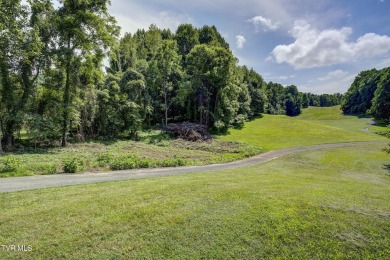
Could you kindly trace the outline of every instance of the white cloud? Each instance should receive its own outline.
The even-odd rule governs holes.
[[[281,63],[287,63],[292,65],[297,69],[311,68],[327,66],[361,59],[374,57],[386,53],[390,51],[390,37],[385,35],[380,35],[372,33],[368,33],[360,37],[354,43],[347,40],[352,33],[352,29],[348,27],[337,29],[331,29],[320,31],[313,29],[306,21],[296,21],[293,28],[290,32],[295,39],[295,42],[288,45],[280,45],[275,47],[272,54],[276,62]]]
[[[309,82],[305,85],[300,85],[299,87],[300,91],[305,92],[310,92],[316,94],[322,94],[329,93],[327,94],[336,93],[344,93],[348,90],[355,78],[357,74],[349,74],[344,77],[340,78],[330,79],[325,81]]]
[[[251,22],[255,27],[257,32],[261,31],[265,32],[270,31],[276,31],[278,28],[279,27],[277,23],[273,23],[270,19],[260,16],[257,16],[247,20],[247,22]]]
[[[245,43],[246,43],[246,40],[244,36],[242,35],[237,35],[236,38],[236,45],[238,49],[242,49],[243,48]]]
[[[348,76],[349,74],[348,72],[341,70],[336,70],[331,72],[330,72],[324,77],[320,77],[319,79],[320,81],[333,80],[338,79],[342,79]]]
[[[139,29],[148,29],[151,24],[156,24],[160,28],[168,28],[175,31],[180,24],[185,23],[194,23],[194,21],[190,15],[185,14],[170,10],[157,10],[148,8],[134,1],[121,1],[114,1],[113,5],[109,7],[109,11],[116,19],[119,25],[122,29],[122,33],[128,32],[135,33]],[[131,9],[131,13],[127,12]]]

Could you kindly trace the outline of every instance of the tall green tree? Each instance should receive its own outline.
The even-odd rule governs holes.
[[[310,103],[310,101],[309,94],[307,93],[303,93],[302,96],[302,108],[308,108]]]
[[[234,116],[239,107],[237,100],[239,91],[236,84],[234,84],[233,73],[235,59],[229,50],[221,47],[212,47],[202,44],[194,47],[187,57],[189,76],[192,77],[192,90],[193,96],[197,103],[195,112],[198,116],[198,123],[210,126],[214,126],[221,129],[227,127]]]
[[[372,104],[372,100],[378,84],[380,80],[380,73],[375,69],[371,69],[373,70],[364,71],[358,74],[351,86],[345,95],[344,101],[342,105],[342,109],[345,114],[366,114],[367,110],[371,108]]]
[[[199,44],[199,34],[197,29],[192,26],[194,25],[188,24],[181,24],[177,29],[175,35],[175,40],[177,41],[179,54],[183,57],[182,58],[185,66],[186,55],[189,54],[192,49],[198,44]]]
[[[164,120],[166,127],[168,123],[168,115],[170,108],[174,101],[174,98],[177,94],[180,82],[182,78],[181,58],[178,53],[178,49],[176,41],[170,40],[164,40],[154,59],[153,60],[150,65],[150,75],[151,75],[155,92],[159,94],[158,96],[162,99],[164,114]]]
[[[269,82],[266,87],[266,93],[268,100],[266,104],[266,113],[271,114],[285,114],[285,91],[284,87],[280,84],[271,82]]]
[[[215,26],[210,26],[206,25],[199,29],[199,43],[202,44],[206,44],[210,46],[221,47],[228,49],[229,49],[229,46],[225,40],[220,34]]]
[[[376,90],[374,94],[374,97],[372,101],[372,106],[369,112],[371,114],[377,119],[388,120],[390,120],[390,68],[387,68],[381,72],[381,79]]]
[[[34,88],[34,84],[38,77],[43,64],[42,53],[44,46],[40,33],[38,19],[32,19],[31,12],[28,6],[21,4],[20,0],[15,1],[0,1],[0,62],[1,96],[1,101],[3,108],[1,117],[4,131],[3,131],[6,147],[9,148],[13,146],[13,138],[14,132],[22,127],[24,115],[30,98]],[[43,16],[47,10],[34,10],[34,14]],[[44,2],[46,1],[30,1],[31,4]]]
[[[244,82],[247,82],[250,95],[251,99],[250,107],[251,109],[251,116],[254,115],[259,115],[265,111],[265,106],[267,101],[267,97],[265,93],[265,87],[266,85],[262,77],[256,72],[252,69],[248,70],[245,66],[243,68],[245,73]]]
[[[286,97],[285,98],[285,103],[286,115],[291,116],[296,116],[300,114],[301,114],[301,96],[296,86],[292,85],[285,88]]]
[[[100,63],[103,59],[103,54],[113,43],[119,31],[114,18],[107,12],[107,5],[111,2],[108,0],[91,0],[87,1],[69,0],[59,0],[62,5],[58,10],[55,20],[58,37],[58,54],[65,77],[65,81],[63,89],[63,102],[62,135],[62,146],[67,146],[67,135],[69,128],[70,114],[72,107],[72,94],[78,87],[77,73],[75,64],[79,64],[84,60],[87,55],[95,55],[100,58]]]

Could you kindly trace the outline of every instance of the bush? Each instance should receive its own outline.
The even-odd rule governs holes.
[[[5,157],[4,161],[4,165],[3,170],[5,172],[12,172],[17,171],[20,166],[22,162],[22,160],[14,156],[7,156],[9,157]]]
[[[114,159],[110,164],[110,170],[119,170],[134,169],[141,168],[162,167],[172,167],[183,166],[187,165],[187,163],[184,159],[180,158],[170,158],[158,161],[154,161],[150,159],[146,158],[141,159],[133,155],[132,156],[122,157]]]
[[[137,164],[136,162],[138,158],[134,156],[129,156],[131,157],[122,157],[116,158],[111,162],[109,166],[111,170],[123,170],[136,168]]]
[[[82,171],[84,168],[84,161],[78,158],[74,157],[69,159],[68,159],[63,162],[63,169],[65,173],[74,173]]]
[[[110,164],[110,162],[114,160],[115,156],[112,154],[107,153],[103,153],[98,155],[97,162],[99,167],[104,167]]]
[[[39,175],[49,175],[56,174],[57,172],[57,168],[55,164],[49,163],[42,163],[34,165],[31,168],[31,170],[35,173]]]
[[[157,162],[157,166],[164,167],[174,167],[183,166],[187,165],[187,163],[184,159],[180,158],[168,158]]]

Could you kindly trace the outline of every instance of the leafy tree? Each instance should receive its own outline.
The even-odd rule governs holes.
[[[156,25],[152,24],[150,26],[148,31],[146,31],[145,36],[145,46],[147,50],[147,61],[151,61],[153,59],[157,52],[162,42],[162,39],[161,32],[157,27]]]
[[[107,12],[107,6],[110,2],[106,0],[74,1],[72,0],[61,0],[62,5],[57,11],[55,22],[57,26],[58,40],[58,53],[65,76],[65,81],[63,91],[63,109],[62,132],[62,146],[67,146],[67,134],[69,127],[70,114],[72,106],[72,98],[71,94],[77,89],[77,70],[73,69],[88,55],[95,55],[99,57],[101,62],[104,56],[103,54],[104,50],[109,48],[114,42],[114,37],[118,32],[118,28],[115,24],[115,19]]]
[[[284,88],[281,84],[270,82],[269,82],[266,87],[266,94],[268,98],[268,101],[266,105],[266,113],[271,114],[285,114],[285,92]]]
[[[217,128],[223,128],[228,126],[238,108],[237,99],[238,89],[234,84],[232,76],[234,63],[234,58],[230,51],[224,48],[218,47],[212,47],[202,44],[194,47],[187,57],[188,65],[188,70],[192,79],[192,92],[197,103],[196,107],[198,116],[198,123],[210,126],[215,126],[214,123],[219,122]]]
[[[303,93],[302,96],[302,108],[308,108],[310,104],[310,100],[309,95],[308,93]]]
[[[33,90],[34,84],[38,77],[43,64],[42,57],[42,51],[44,47],[36,19],[31,19],[31,14],[27,6],[21,4],[20,0],[14,1],[0,1],[0,75],[2,88],[1,101],[3,107],[1,116],[6,147],[9,148],[13,146],[13,135],[16,130],[21,128],[23,123],[23,117]],[[34,14],[37,15],[39,10],[34,10]],[[42,10],[41,15],[44,16],[43,13],[47,10]],[[35,3],[40,1],[31,1]]]
[[[249,70],[249,71],[247,75],[247,79],[246,79],[249,84],[248,88],[250,93],[251,101],[251,114],[254,115],[260,115],[260,114],[265,112],[265,106],[267,101],[267,97],[265,93],[265,88],[266,84],[261,76],[256,72],[253,69]]]
[[[190,24],[181,24],[177,29],[175,36],[175,40],[177,41],[178,47],[178,51],[179,53],[182,57],[183,62],[185,62],[186,56],[193,49],[195,45],[199,44],[199,35],[197,30]]]
[[[206,25],[199,29],[199,43],[201,44],[205,44],[210,46],[221,47],[228,49],[229,49],[229,46],[224,39],[220,34],[215,26],[210,26]]]
[[[371,114],[377,119],[390,120],[390,68],[386,68],[388,69],[383,70],[381,74],[381,78],[377,88],[374,94],[374,97],[372,102],[372,106],[369,112]]]
[[[158,97],[162,98],[165,122],[166,127],[168,123],[168,113],[170,108],[174,101],[174,97],[178,89],[179,84],[182,77],[181,64],[181,57],[177,52],[178,50],[176,42],[172,40],[164,40],[154,59],[153,60],[150,65],[150,73],[153,80],[153,84],[155,93],[159,93]]]
[[[119,72],[115,74],[108,74],[103,89],[100,90],[98,94],[99,106],[98,114],[99,122],[99,130],[102,135],[112,137],[118,136],[120,134],[128,131],[130,132],[130,136],[136,139],[138,138],[138,132],[142,125],[142,106],[145,89],[145,79],[143,75],[134,69],[129,68],[125,73]]]
[[[291,86],[286,87],[285,92],[286,92],[285,103],[286,115],[291,116],[296,116],[300,114],[301,112],[301,96],[299,92],[298,91],[296,86],[293,85]]]
[[[242,125],[249,117],[253,115],[252,111],[251,110],[251,97],[249,89],[249,85],[244,79],[245,75],[245,71],[242,67],[236,66],[235,65],[233,71],[232,75],[233,81],[233,85],[237,86],[238,94],[237,99],[238,105],[239,103],[238,110],[233,120],[233,124],[238,125]]]
[[[120,71],[125,71],[130,68],[135,67],[136,62],[138,58],[137,57],[137,44],[130,33],[126,33],[115,46],[112,46],[110,54],[109,67],[107,68],[108,72],[114,74]]]
[[[345,114],[366,114],[367,110],[371,108],[372,104],[372,100],[376,89],[380,79],[380,75],[376,69],[371,69],[373,70],[365,71],[361,72],[355,79],[351,86],[345,95],[345,99],[342,105],[342,109]]]

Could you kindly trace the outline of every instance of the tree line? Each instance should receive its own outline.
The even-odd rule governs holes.
[[[370,115],[377,119],[384,120],[390,120],[390,66],[381,70],[374,69],[360,72],[345,95],[345,99],[342,105],[342,109],[345,114]]]
[[[69,139],[80,141],[90,138],[103,137],[111,138],[126,135],[137,139],[138,130],[158,125],[165,126],[170,122],[188,121],[204,125],[215,131],[225,131],[230,125],[241,124],[250,118],[264,113],[294,116],[301,114],[301,109],[310,106],[330,106],[341,104],[342,94],[318,95],[299,92],[296,86],[284,86],[272,82],[266,83],[256,71],[239,65],[230,48],[215,26],[205,26],[197,28],[190,24],[181,24],[175,32],[152,25],[146,30],[141,29],[136,32],[119,37],[120,31],[114,17],[107,12],[108,0],[93,0],[87,1],[61,0],[58,7],[54,7],[50,0],[29,0],[27,4],[22,4],[20,0],[10,1],[0,1],[0,134],[1,143],[8,149],[12,149],[21,130],[25,131],[30,141],[36,145],[44,145],[60,140],[62,146],[66,146]]]

